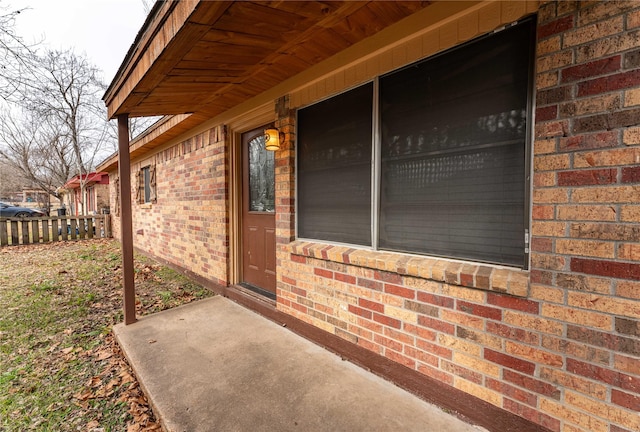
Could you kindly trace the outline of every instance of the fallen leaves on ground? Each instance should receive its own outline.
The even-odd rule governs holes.
[[[115,241],[101,239],[88,241],[0,248],[0,401],[0,430],[11,432],[30,430],[36,431],[137,432],[160,431],[160,426],[130,367],[110,331],[114,324],[122,321],[122,302],[120,245]],[[211,295],[208,291],[145,256],[136,256],[137,314],[142,315],[159,311]]]

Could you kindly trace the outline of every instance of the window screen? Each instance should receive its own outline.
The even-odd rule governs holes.
[[[373,84],[368,84],[298,111],[298,237],[365,245],[371,245],[371,181]]]
[[[380,249],[433,255],[521,266],[525,265],[525,229],[527,217],[528,123],[531,117],[529,100],[532,76],[535,21],[531,19],[505,30],[482,38],[379,78],[378,106],[374,107],[373,84],[369,84],[300,110],[298,116],[298,237],[365,245],[371,245],[372,215],[377,218],[377,244]],[[375,112],[380,114],[380,159],[372,159],[372,119]],[[374,209],[371,197],[371,166],[379,165],[380,176],[374,180],[379,188],[379,209]]]
[[[381,248],[509,264],[523,265],[524,255],[526,136],[532,50],[533,21],[525,23],[380,78],[381,144],[381,158],[379,244]]]

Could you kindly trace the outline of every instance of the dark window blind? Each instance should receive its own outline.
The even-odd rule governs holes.
[[[381,144],[381,180],[379,244],[382,249],[413,252],[507,264],[524,265],[526,135],[532,54],[533,21],[519,25],[380,78]]]
[[[373,84],[368,84],[298,111],[298,194],[298,237],[371,246],[371,180]]]

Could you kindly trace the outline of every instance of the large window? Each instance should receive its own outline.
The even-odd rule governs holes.
[[[529,101],[532,76],[534,21],[530,19],[523,23],[381,77],[377,81],[299,111],[298,132],[299,146],[298,237],[375,246],[380,249],[458,258],[521,266],[525,266],[525,232],[527,216],[528,135],[531,105]],[[378,119],[378,134],[370,134],[374,118]],[[326,224],[328,211],[332,216],[331,229],[319,228]],[[378,227],[373,239],[363,235],[372,231],[372,226]],[[369,149],[373,146],[377,151],[348,151],[355,148]],[[367,168],[376,166],[375,175]],[[359,184],[361,195],[354,194]],[[371,183],[375,192],[371,198]]]

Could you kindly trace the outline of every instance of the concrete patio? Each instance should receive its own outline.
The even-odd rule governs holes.
[[[221,296],[208,299],[140,319],[137,323],[127,326],[121,324],[114,326],[114,333],[165,429],[172,432],[217,431],[410,431],[477,432],[484,429],[468,424],[428,403],[251,311]]]

